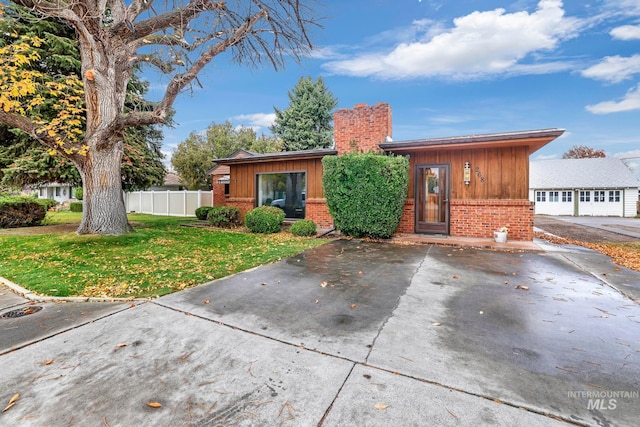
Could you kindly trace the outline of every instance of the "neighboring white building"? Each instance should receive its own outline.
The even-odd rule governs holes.
[[[73,199],[74,195],[74,187],[69,184],[53,183],[49,183],[44,185],[38,189],[38,198],[43,199],[47,198],[55,200],[58,204],[62,204],[69,200]]]
[[[637,215],[637,206],[640,183],[624,162],[617,158],[586,158],[584,159],[561,159],[530,162],[529,185],[529,199],[535,203],[535,214],[582,216],[608,216],[631,217]]]

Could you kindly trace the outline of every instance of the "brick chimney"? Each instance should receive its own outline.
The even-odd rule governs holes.
[[[334,139],[338,155],[354,152],[380,151],[378,144],[384,142],[387,136],[392,137],[392,117],[390,105],[380,102],[371,107],[364,104],[356,104],[354,109],[343,109],[337,110],[334,114]]]

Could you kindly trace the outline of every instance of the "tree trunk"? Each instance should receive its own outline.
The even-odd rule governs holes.
[[[83,218],[76,233],[81,234],[121,235],[133,230],[128,222],[122,190],[121,161],[124,143],[120,142],[100,150],[91,149],[79,167],[83,185]]]

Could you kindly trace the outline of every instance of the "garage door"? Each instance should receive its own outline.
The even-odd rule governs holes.
[[[580,190],[578,196],[578,216],[623,216],[623,190]]]

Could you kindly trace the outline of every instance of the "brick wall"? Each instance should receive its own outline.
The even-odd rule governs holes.
[[[392,136],[392,118],[390,106],[386,103],[377,103],[373,106],[368,106],[365,104],[356,104],[354,109],[343,109],[337,110],[334,114],[334,140],[336,144],[336,149],[339,155],[352,152],[380,151],[378,144],[384,142],[387,136]]]
[[[306,207],[305,218],[313,221],[317,224],[319,228],[328,229],[334,228],[334,221],[331,215],[330,215],[328,207],[324,198],[313,198],[306,200]]]
[[[213,200],[213,206],[225,206],[226,202],[225,191],[225,184],[218,183],[218,180],[225,175],[212,175]]]
[[[505,200],[492,199],[488,200],[452,200],[450,204],[450,235],[471,237],[492,238],[494,230],[504,226],[508,227],[508,235],[510,240],[529,241],[533,240],[533,203],[527,200]]]
[[[396,233],[407,233],[411,234],[415,233],[415,200],[411,198],[407,198],[404,205],[403,210],[403,214],[399,225]]]
[[[236,207],[240,210],[241,221],[244,222],[244,218],[246,213],[250,210],[255,209],[255,202],[253,198],[228,198],[226,205]]]

